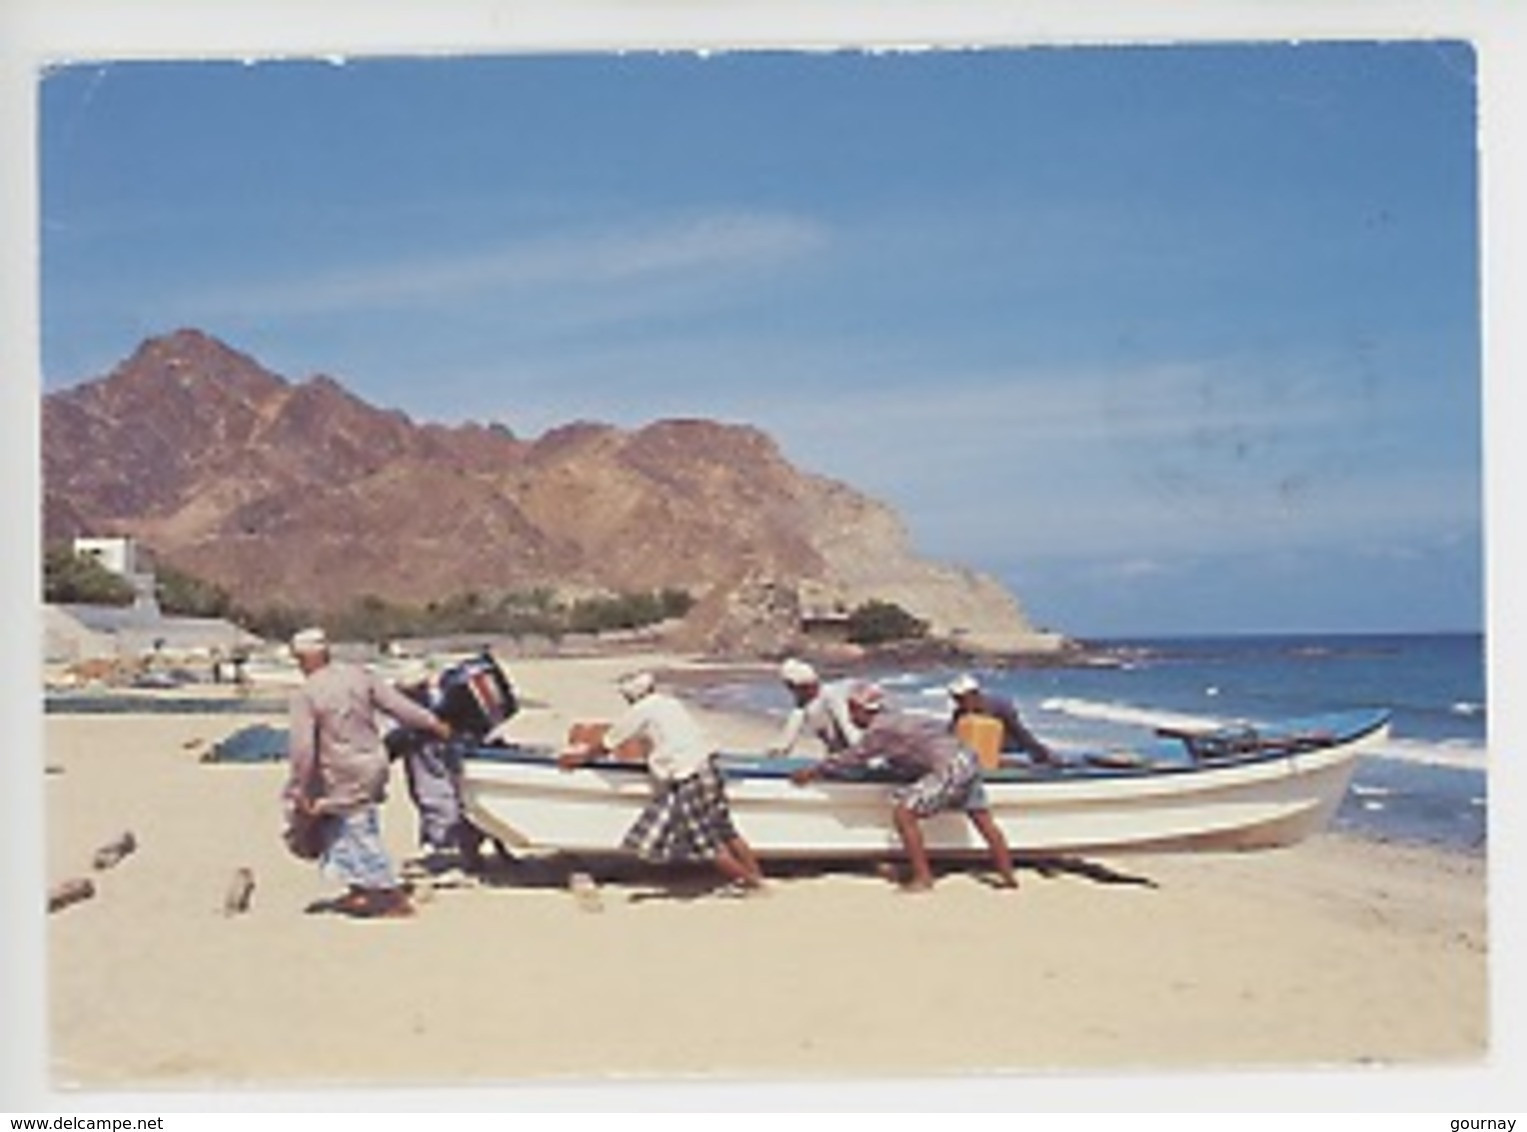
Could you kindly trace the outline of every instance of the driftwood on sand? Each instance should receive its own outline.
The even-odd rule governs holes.
[[[568,881],[568,887],[580,910],[587,912],[603,912],[603,901],[597,884],[589,872],[577,871],[571,874]]]
[[[125,831],[116,838],[97,849],[93,858],[94,869],[101,870],[113,867],[125,857],[136,850],[137,844],[134,834],[130,831]]]
[[[254,873],[249,867],[240,867],[234,871],[224,896],[224,915],[231,916],[247,912],[251,904],[255,883]]]
[[[49,913],[58,911],[73,904],[92,898],[96,892],[94,883],[88,878],[71,878],[60,883],[52,888],[48,895],[47,905]]]

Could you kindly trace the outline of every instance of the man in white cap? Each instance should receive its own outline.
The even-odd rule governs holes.
[[[824,684],[811,664],[791,657],[780,664],[779,676],[794,700],[794,706],[769,754],[775,756],[788,756],[808,730],[817,736],[829,754],[847,749],[860,739],[860,729],[853,721],[848,705],[849,682],[843,681]]]
[[[621,847],[649,861],[665,863],[710,860],[738,892],[760,890],[765,880],[756,857],[733,823],[714,748],[687,707],[677,697],[657,691],[653,675],[642,671],[619,680],[617,687],[630,706],[605,732],[568,748],[559,757],[559,766],[568,771],[617,749],[634,744],[646,750],[646,765],[654,786],[653,797],[623,839]]]
[[[863,729],[862,737],[852,747],[791,775],[795,785],[804,785],[824,776],[864,766],[874,760],[883,760],[891,769],[916,780],[893,791],[892,819],[907,853],[911,875],[906,887],[913,892],[931,889],[934,878],[919,821],[941,811],[963,811],[986,842],[1002,888],[1017,887],[1009,845],[990,813],[977,756],[935,720],[916,717],[889,707],[882,689],[872,684],[857,684],[849,694],[849,707],[856,724]]]
[[[347,882],[349,891],[330,905],[335,911],[361,917],[411,916],[413,909],[380,838],[379,807],[384,798],[390,763],[377,722],[378,710],[406,725],[449,739],[450,726],[369,670],[358,665],[333,661],[324,630],[310,627],[294,635],[290,648],[305,679],[290,701],[289,778],[283,795],[288,806],[321,817],[323,850],[319,862],[325,873]]]
[[[400,725],[384,737],[390,758],[403,763],[406,784],[417,814],[420,857],[403,863],[404,876],[425,875],[447,883],[461,880],[461,873],[480,873],[484,867],[482,844],[488,837],[466,816],[462,782],[464,750],[498,741],[519,707],[510,680],[487,645],[477,655],[459,660],[438,672],[430,661],[418,660],[409,663],[393,682],[406,697],[430,709],[453,727],[453,740],[443,742],[431,734]],[[509,854],[495,841],[503,858]]]
[[[963,716],[970,714],[983,714],[997,719],[1003,726],[1001,749],[1004,753],[1025,753],[1036,763],[1052,765],[1059,764],[1060,760],[1049,747],[1030,732],[1019,716],[1015,703],[1010,699],[984,690],[975,676],[967,673],[957,676],[947,688],[954,705],[949,725],[953,730]]]

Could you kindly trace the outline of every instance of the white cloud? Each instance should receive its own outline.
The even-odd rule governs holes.
[[[848,482],[900,510],[924,553],[979,565],[1043,556],[1092,557],[1104,562],[1163,563],[1202,553],[1319,552],[1324,545],[1351,545],[1365,538],[1403,542],[1417,532],[1478,534],[1478,468],[1427,465],[1421,452],[1402,446],[1401,407],[1379,404],[1338,372],[1313,363],[1280,365],[1234,358],[1179,361],[1119,370],[954,370],[931,375],[883,345],[677,337],[520,358],[477,379],[472,394],[481,415],[498,417],[525,434],[580,416],[634,426],[665,415],[694,415],[754,423],[774,436],[797,466]]]
[[[827,240],[826,231],[813,221],[785,214],[718,212],[684,217],[642,227],[520,240],[446,256],[429,255],[334,267],[306,277],[244,285],[186,298],[187,309],[211,317],[226,313],[280,317],[366,312],[457,303],[506,294],[559,292],[563,304],[575,304],[609,286],[631,287],[680,278],[698,278],[714,283],[743,272],[778,266],[811,254]]]
[[[1305,553],[1375,535],[1392,538],[1479,530],[1479,469],[1378,459],[1395,442],[1381,415],[1333,384],[1328,395],[1290,395],[1236,384],[1246,378],[1228,374],[1214,385],[1219,403],[1197,406],[1208,364],[1109,374],[1015,375],[1010,381],[951,385],[931,395],[905,391],[837,402],[828,391],[802,427],[792,427],[790,410],[780,407],[780,430],[807,462],[892,501],[904,512],[925,551],[976,560],[1010,560],[1015,553],[1114,556],[1125,554],[1159,559],[1200,552],[1291,549]]]
[[[1104,578],[1125,581],[1138,580],[1142,578],[1164,576],[1173,572],[1171,567],[1160,561],[1142,558],[1133,558],[1124,560],[1101,562],[1093,573]]]

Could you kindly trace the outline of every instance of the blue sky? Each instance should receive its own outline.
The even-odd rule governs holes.
[[[43,369],[48,390],[106,373],[146,336],[189,325],[208,330],[292,380],[327,372],[369,400],[425,420],[497,420],[528,437],[573,418],[633,425],[672,415],[757,423],[802,467],[844,480],[898,508],[921,552],[1002,576],[1040,623],[1081,636],[1160,632],[1472,628],[1482,624],[1481,401],[1475,59],[1461,43],[1036,48],[904,53],[603,54],[273,63],[160,62],[70,66],[49,73],[41,89]]]

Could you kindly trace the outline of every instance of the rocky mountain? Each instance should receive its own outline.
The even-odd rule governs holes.
[[[85,534],[132,534],[159,559],[222,585],[244,603],[333,610],[366,593],[414,605],[468,591],[491,592],[550,586],[565,592],[684,588],[701,599],[683,631],[696,648],[780,648],[806,619],[876,598],[895,602],[929,622],[935,634],[996,650],[1043,650],[1056,642],[1035,632],[1014,597],[993,579],[916,557],[893,511],[842,484],[792,468],[769,437],[753,428],[701,420],[663,420],[633,431],[580,421],[525,441],[499,426],[422,424],[366,403],[326,375],[292,383],[203,332],[184,330],[146,341],[109,375],[45,397],[43,408],[44,531],[49,541]]]

